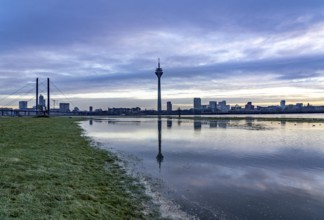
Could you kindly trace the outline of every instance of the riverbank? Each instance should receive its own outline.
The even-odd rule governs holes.
[[[82,130],[77,124],[78,119],[66,118],[0,118],[0,163],[1,167],[0,174],[0,219],[145,219],[158,218],[158,213],[148,208],[149,197],[145,196],[143,186],[134,179],[126,175],[125,171],[116,163],[119,159],[110,153],[91,146],[91,141],[82,136]]]

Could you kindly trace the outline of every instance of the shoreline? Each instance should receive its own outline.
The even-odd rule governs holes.
[[[170,117],[173,119],[184,119],[189,120],[187,119],[196,120],[234,120],[232,121],[239,120],[247,120],[266,121],[271,121],[290,122],[303,122],[310,123],[314,122],[318,123],[323,122],[324,124],[324,118],[295,118],[275,117],[255,117],[251,116],[239,117],[241,116],[235,117],[208,117],[194,116],[192,117]],[[167,119],[169,117],[163,117]]]
[[[315,118],[301,117],[275,117],[275,115],[274,115],[270,117],[259,117],[259,115],[233,116],[221,116],[223,117],[215,116],[194,115],[188,116],[182,116],[180,117],[172,115],[163,115],[162,114],[161,119],[183,120],[181,119],[188,120],[217,120],[221,121],[230,120],[236,121],[245,120],[268,121],[287,122],[294,122],[299,123],[297,122],[304,123],[302,122],[309,123],[324,123],[324,118],[319,118],[313,117]],[[159,117],[157,115],[143,116],[136,115],[132,116],[128,115],[126,116],[95,116],[87,117],[87,119],[100,120],[105,120],[109,118],[111,119],[118,118],[142,118],[155,119]]]

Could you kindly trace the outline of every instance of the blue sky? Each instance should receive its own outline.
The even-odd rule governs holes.
[[[250,101],[260,105],[278,104],[281,99],[286,99],[288,103],[301,102],[324,106],[324,1],[320,0],[280,0],[200,0],[162,0],[122,0],[118,1],[106,0],[45,0],[0,0],[0,94],[5,95],[29,83],[34,83],[36,77],[43,79],[50,78],[74,104],[85,110],[90,104],[97,108],[139,106],[143,108],[156,108],[157,82],[154,72],[157,65],[157,58],[160,57],[164,73],[162,80],[162,93],[163,103],[171,100],[176,107],[191,107],[193,97],[201,97],[204,104],[211,100],[221,101],[225,99],[231,104],[243,104]],[[67,101],[54,92],[53,100]]]

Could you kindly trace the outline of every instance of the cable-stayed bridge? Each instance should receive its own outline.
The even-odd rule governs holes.
[[[70,99],[59,89],[57,85],[48,78],[46,79],[42,79],[36,78],[35,83],[29,83],[18,89],[7,94],[0,94],[0,116],[45,116],[56,115],[77,114],[77,111],[71,111],[70,107],[76,110],[76,107]]]

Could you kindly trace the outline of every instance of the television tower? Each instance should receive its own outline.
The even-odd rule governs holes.
[[[158,69],[157,67],[155,73],[158,78],[158,104],[157,102],[158,106],[157,107],[158,115],[161,115],[161,84],[160,80],[162,75],[163,75],[163,71],[161,67],[160,66],[160,58],[158,58]]]

